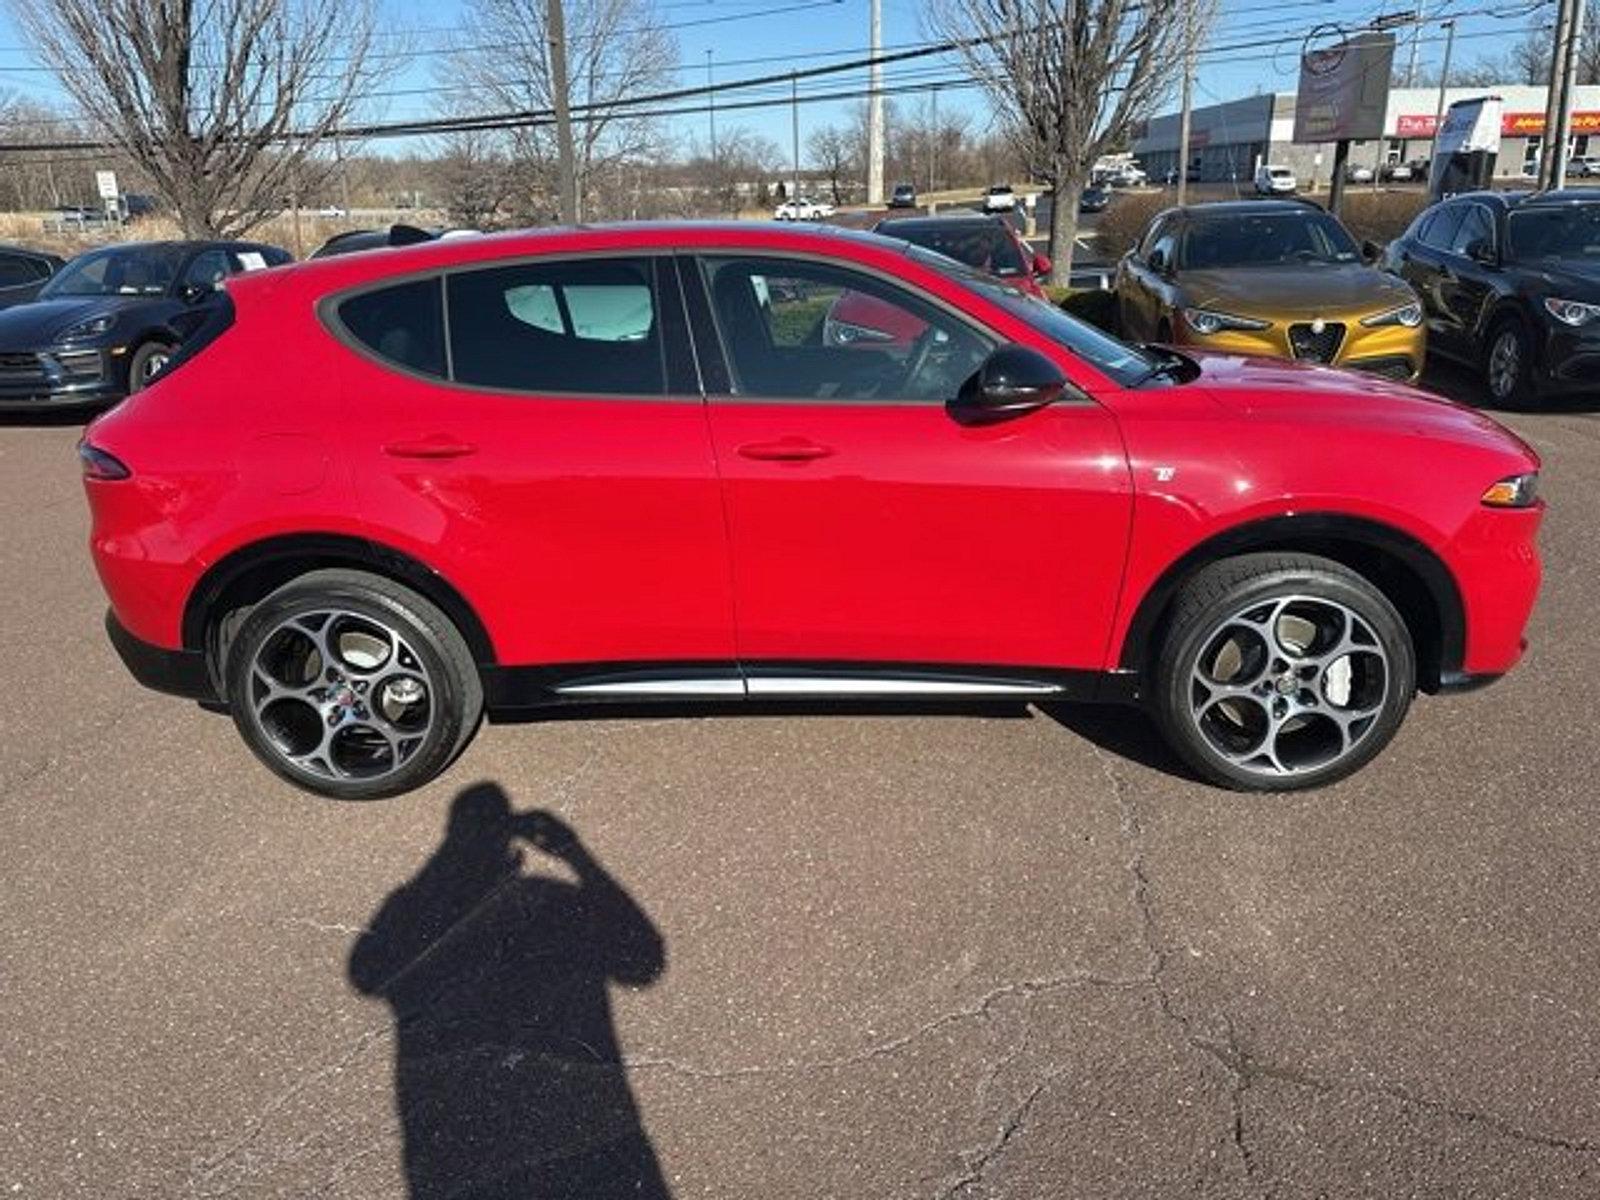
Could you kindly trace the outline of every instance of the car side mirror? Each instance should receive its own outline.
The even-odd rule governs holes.
[[[951,407],[952,414],[963,424],[985,424],[1020,416],[1046,406],[1058,400],[1069,387],[1068,381],[1057,365],[1039,351],[1010,343],[993,351],[978,370],[966,380]]]
[[[181,284],[178,290],[178,296],[184,303],[193,304],[199,302],[214,289],[205,287],[201,285],[192,283]]]
[[[1047,255],[1035,253],[1033,257],[1032,264],[1033,274],[1037,277],[1044,277],[1049,275],[1053,267],[1052,261]]]
[[[1480,238],[1470,242],[1466,248],[1466,254],[1473,261],[1487,265],[1495,265],[1496,259],[1492,244],[1486,239]]]
[[[1379,244],[1369,238],[1362,243],[1361,250],[1363,261],[1368,264],[1375,264],[1383,258],[1384,250]]]

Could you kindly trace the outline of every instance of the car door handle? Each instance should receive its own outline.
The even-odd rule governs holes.
[[[802,462],[824,458],[834,454],[833,448],[801,437],[791,436],[774,441],[745,443],[736,449],[741,456],[751,459],[767,461]]]
[[[436,434],[425,437],[388,443],[383,447],[384,453],[392,457],[418,459],[447,459],[467,456],[476,452],[477,447],[470,443],[441,434]]]

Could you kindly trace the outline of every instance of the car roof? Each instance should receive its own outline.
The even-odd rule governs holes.
[[[873,232],[893,236],[902,236],[907,232],[915,233],[932,229],[942,229],[961,226],[974,226],[1003,227],[1008,223],[999,216],[968,211],[943,215],[912,217],[886,217],[875,226]]]
[[[0,243],[0,253],[14,254],[28,257],[51,260],[57,262],[62,261],[61,257],[51,252],[34,249],[19,245],[7,243]]]
[[[1326,212],[1320,205],[1307,199],[1286,197],[1281,199],[1259,199],[1220,201],[1166,210],[1188,217],[1232,217],[1292,212],[1313,213]]]

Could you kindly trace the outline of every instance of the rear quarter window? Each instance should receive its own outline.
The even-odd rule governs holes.
[[[346,298],[337,306],[338,319],[351,340],[385,363],[439,378],[446,377],[441,278],[432,277],[374,289]]]

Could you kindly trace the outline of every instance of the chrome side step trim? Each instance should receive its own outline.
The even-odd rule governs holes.
[[[566,696],[626,697],[630,696],[741,697],[747,694],[744,682],[736,678],[657,678],[651,679],[619,680],[587,683],[577,682],[560,686],[554,689],[558,694]]]
[[[911,677],[793,676],[756,675],[746,680],[750,696],[1041,696],[1057,694],[1062,690],[1059,685],[1023,681],[934,679]]]

